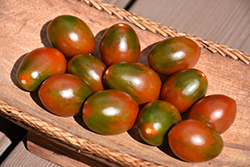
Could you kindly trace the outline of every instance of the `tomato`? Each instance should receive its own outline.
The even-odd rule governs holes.
[[[169,75],[182,70],[194,67],[198,61],[200,57],[200,54],[201,50],[197,44],[192,40],[188,38],[182,37],[173,37],[175,38],[170,38],[160,42],[152,48],[148,55],[148,58],[149,66],[153,69],[160,74],[165,75]]]
[[[171,103],[182,113],[184,112],[192,106],[196,101],[205,96],[207,90],[208,82],[207,84],[207,79],[204,73],[199,70],[195,69],[186,69],[188,70],[183,70],[176,73],[170,76],[164,84],[162,88],[161,95],[161,99],[162,99]]]
[[[126,93],[121,91],[115,90],[104,90],[93,94],[88,98],[84,104],[83,111],[83,118],[86,125],[92,130],[98,133],[108,135],[113,135],[122,133],[132,128],[136,121],[137,116],[139,111],[139,107],[133,98]]]
[[[90,55],[82,54],[78,54],[71,58],[71,59],[68,63],[67,70],[68,72],[78,76],[82,79],[87,83],[88,83],[94,92],[96,92],[104,89],[102,81],[102,77],[105,69],[106,69],[106,67],[104,63],[98,59]]]
[[[220,134],[224,132],[231,126],[235,119],[237,110],[236,105],[236,101],[233,99],[225,95],[215,94],[203,98],[201,99],[192,106],[188,115],[188,119],[195,119],[204,122],[208,124],[213,128]]]
[[[45,80],[39,89],[38,94],[41,101],[44,106],[51,112],[57,115],[62,116],[74,116],[78,114],[81,108],[82,104],[88,96],[92,94],[93,92],[89,85],[87,84],[83,81],[77,76],[70,74],[61,74],[57,75],[54,75]]]
[[[45,79],[52,75],[58,74],[65,73],[66,69],[66,60],[63,54],[58,50],[57,49],[44,47],[45,48],[39,48],[35,49],[26,55],[22,61],[21,62],[19,67],[17,71],[17,78],[19,83],[24,89],[28,91],[32,91],[36,90]]]
[[[218,133],[212,128],[206,124],[202,122],[196,120],[188,119],[190,120],[185,120],[175,125],[170,131],[168,135],[168,139],[170,147],[174,154],[181,159],[185,161],[192,162],[200,162],[210,160],[218,156],[221,152],[223,148],[223,141],[219,133]]]
[[[65,56],[70,57],[71,57],[77,54],[88,54],[92,52],[93,52],[95,45],[95,41],[94,36],[92,32],[86,23],[80,19],[74,16],[68,15],[62,15],[53,19],[48,26],[47,30],[48,34],[48,39],[53,47],[59,49]]]
[[[99,49],[101,59],[106,65],[110,65],[121,62],[137,62],[139,58],[140,54],[140,45],[139,40],[136,33],[135,32],[129,25],[123,23],[119,23],[112,26],[106,31],[102,38],[100,42]]]
[[[163,144],[165,134],[170,130],[170,128],[182,119],[180,114],[178,110],[172,104],[165,101],[160,100],[156,100],[158,101],[151,102],[144,106],[141,110],[138,117],[137,124],[138,129],[139,133],[143,140],[149,144],[157,146],[159,146]]]
[[[127,93],[135,99],[138,104],[139,105],[147,103],[158,99],[159,97],[160,92],[161,88],[161,81],[158,75],[150,68],[140,63],[130,62],[125,62],[123,63],[119,63],[111,65],[106,71],[104,75],[104,81],[105,85],[109,88],[123,91]]]

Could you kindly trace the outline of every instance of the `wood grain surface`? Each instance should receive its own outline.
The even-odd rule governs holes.
[[[64,14],[69,14],[77,16],[86,22],[92,30],[95,35],[97,45],[93,55],[98,57],[98,45],[101,37],[107,28],[116,23],[124,21],[118,20],[115,16],[111,16],[104,12],[100,12],[95,9],[75,0],[67,0],[63,1],[59,0],[51,1],[47,0],[41,1],[10,0],[1,2],[0,11],[0,37],[1,41],[0,46],[1,50],[0,55],[2,59],[0,66],[0,89],[1,87],[0,99],[15,107],[47,122],[60,127],[74,134],[82,137],[109,148],[125,152],[134,156],[168,166],[220,166],[249,166],[250,146],[249,140],[250,136],[250,108],[249,98],[250,94],[250,84],[249,67],[243,63],[226,57],[222,57],[217,54],[212,54],[203,48],[201,57],[198,63],[195,67],[201,70],[207,75],[209,84],[208,90],[207,94],[225,94],[235,99],[238,106],[238,111],[236,119],[232,127],[222,135],[225,145],[223,151],[218,157],[213,160],[201,163],[188,163],[181,161],[174,157],[168,148],[160,148],[147,145],[140,139],[135,127],[126,133],[114,136],[106,136],[97,134],[90,131],[86,128],[80,116],[67,118],[56,116],[44,110],[37,96],[36,92],[29,93],[21,89],[17,82],[16,75],[17,69],[23,57],[32,50],[39,47],[48,46],[48,42],[46,36],[46,28],[50,20],[59,15]],[[138,34],[142,50],[139,61],[147,65],[147,54],[154,44],[164,39],[162,36],[141,30],[130,24]],[[166,77],[161,77],[164,81]]]

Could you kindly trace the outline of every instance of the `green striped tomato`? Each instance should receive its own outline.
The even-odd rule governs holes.
[[[101,60],[108,66],[116,63],[123,62],[137,62],[139,58],[140,54],[140,45],[139,40],[136,33],[135,32],[129,25],[123,23],[119,23],[112,26],[106,31],[102,38],[100,42],[99,49]]]
[[[136,121],[137,116],[139,111],[139,107],[133,98],[126,93],[118,90],[104,90],[95,93],[88,98],[84,104],[83,109],[83,118],[86,125],[92,130],[98,133],[108,135],[113,135],[122,133],[132,128]]]
[[[94,36],[92,32],[86,23],[80,19],[74,16],[68,15],[60,15],[52,20],[48,26],[47,30],[48,34],[48,39],[53,47],[58,49],[59,50],[67,57],[71,57],[77,54],[88,54],[92,52],[93,52],[95,45],[95,41]]]
[[[73,116],[77,115],[80,111],[82,105],[86,98],[92,94],[93,92],[89,85],[80,79],[79,77],[72,74],[57,74],[59,75],[54,75],[45,80],[41,86],[40,87],[38,93],[40,99],[43,105],[51,112],[57,115],[62,116]]]
[[[87,83],[88,83],[95,93],[96,92],[104,89],[103,85],[102,78],[104,71],[106,68],[105,64],[103,62],[96,58],[91,55],[83,54],[78,54],[71,58],[72,59],[68,62],[67,71],[68,72],[78,76],[82,79]]]
[[[226,131],[232,124],[233,123],[236,116],[237,110],[236,101],[233,99],[225,95],[219,94],[214,94],[205,97],[201,99],[194,104],[190,110],[188,114],[188,119],[195,119],[204,122],[208,124],[216,130],[220,134]]]
[[[138,104],[139,105],[148,103],[158,99],[162,85],[159,76],[150,68],[140,63],[130,62],[125,62],[123,63],[119,63],[111,65],[106,71],[104,75],[104,82],[107,87],[111,89],[114,89],[123,91],[127,93],[135,99]]]
[[[173,37],[175,38],[170,38],[160,42],[152,48],[148,55],[148,60],[150,67],[156,71],[157,72],[163,75],[170,75],[178,71],[194,67],[195,65],[198,61],[200,57],[200,54],[201,50],[197,44],[192,40],[188,38],[182,37]]]
[[[207,78],[203,72],[199,70],[195,69],[186,69],[188,70],[183,70],[176,73],[170,76],[164,84],[162,88],[161,95],[161,99],[167,101],[171,103],[182,113],[188,110],[196,101],[205,96],[207,89],[208,84],[207,79]]]
[[[17,78],[19,83],[25,90],[29,91],[33,91],[37,89],[43,81],[52,75],[65,73],[66,69],[66,60],[63,54],[58,50],[54,48],[45,47],[43,48],[39,48],[35,49],[26,55],[22,61],[21,62],[17,71]]]
[[[196,120],[189,119],[178,123],[171,129],[168,135],[168,137],[169,145],[174,154],[181,159],[188,162],[201,162],[205,161],[210,160],[218,156],[221,152],[223,148],[223,142],[222,138],[219,133],[218,133],[212,128],[206,124],[200,121]]]
[[[142,108],[139,114],[137,122],[138,131],[143,140],[149,144],[157,146],[159,146],[163,144],[165,136],[172,127],[174,125],[180,121],[182,119],[180,114],[176,107],[172,105],[172,104],[162,100],[157,100],[149,103]]]

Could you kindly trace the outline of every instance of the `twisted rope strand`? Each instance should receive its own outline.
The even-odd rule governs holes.
[[[151,32],[156,34],[157,33],[163,36],[164,37],[186,37],[191,39],[195,41],[201,48],[205,48],[211,52],[213,53],[217,53],[224,57],[228,56],[235,60],[240,60],[249,66],[250,62],[250,54],[244,52],[237,49],[232,48],[225,45],[213,42],[181,31],[174,29],[176,28],[166,26],[161,24],[142,17],[135,14],[122,9],[108,3],[100,0],[80,0],[81,2],[85,2],[87,5],[95,7],[96,9],[100,11],[104,11],[111,15],[115,15],[118,19],[125,20],[133,24],[143,30],[147,30]]]

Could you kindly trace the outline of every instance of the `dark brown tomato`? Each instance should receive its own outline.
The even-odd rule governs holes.
[[[140,54],[140,45],[139,40],[136,33],[135,32],[129,25],[123,23],[119,23],[114,25],[107,30],[103,36],[100,42],[99,49],[101,60],[108,66],[116,63],[123,62],[137,62],[139,58]]]
[[[93,92],[89,85],[82,81],[79,77],[72,74],[60,74],[58,75],[54,75],[45,80],[39,89],[38,94],[41,101],[44,106],[51,112],[57,115],[62,116],[74,116],[78,114],[85,99],[93,93]]]
[[[21,62],[17,71],[17,78],[19,83],[24,89],[28,91],[32,91],[36,90],[45,79],[52,75],[65,73],[67,64],[64,55],[58,50],[54,48],[45,47],[43,48],[39,48],[35,49],[26,55],[22,61]]]
[[[195,120],[188,119],[190,120],[185,120],[175,125],[170,131],[168,135],[168,139],[170,147],[174,154],[181,159],[185,161],[192,162],[201,162],[205,161],[210,160],[218,156],[221,152],[223,148],[223,141],[219,133],[218,133],[212,128],[206,124],[202,122]]]
[[[68,15],[62,15],[53,19],[48,26],[47,30],[48,32],[48,38],[50,42],[53,47],[59,49],[65,56],[70,57],[71,57],[77,54],[88,54],[92,52],[93,52],[95,45],[95,41],[94,36],[92,32],[86,23],[80,19],[74,16]]]
[[[83,111],[83,118],[86,125],[92,130],[98,133],[108,135],[113,135],[122,133],[132,128],[136,121],[137,116],[139,111],[139,107],[133,98],[126,93],[121,91],[115,90],[104,90],[93,94],[88,98],[84,104]]]
[[[193,119],[198,120],[204,122],[208,124],[213,128],[220,134],[226,131],[232,124],[233,123],[237,113],[236,102],[235,100],[225,95],[216,94],[214,95],[206,96],[195,103],[192,107],[188,115],[188,119]]]
[[[192,40],[188,38],[182,37],[177,37],[173,38],[170,38],[163,41],[159,43],[151,49],[151,50],[148,55],[148,60],[150,67],[160,74],[165,75],[169,75],[182,70],[194,67],[198,61],[200,57],[200,54],[201,50],[197,44]]]
[[[114,89],[123,91],[127,93],[135,99],[138,104],[139,105],[154,101],[158,99],[159,97],[160,92],[161,88],[161,81],[158,75],[150,68],[140,63],[130,62],[126,62],[122,63],[119,63],[111,65],[106,71],[104,75],[104,82],[107,87],[111,89]]]
[[[174,125],[182,119],[180,114],[178,110],[172,104],[165,101],[160,100],[156,100],[158,101],[151,102],[144,106],[141,110],[138,117],[137,124],[138,129],[139,133],[143,140],[149,144],[157,146],[159,146],[163,144],[164,138],[166,134],[171,128]]]
[[[208,82],[207,84],[207,79],[204,73],[199,70],[195,69],[186,69],[188,70],[183,70],[176,73],[170,76],[164,84],[162,88],[161,95],[161,99],[167,101],[171,103],[178,109],[180,113],[187,111],[196,101],[205,96],[207,90]]]
[[[71,59],[68,63],[67,70],[68,72],[78,76],[82,79],[87,83],[88,83],[94,92],[96,92],[104,89],[102,79],[103,74],[106,67],[104,63],[98,59],[90,55],[82,54],[78,54],[71,58]]]

